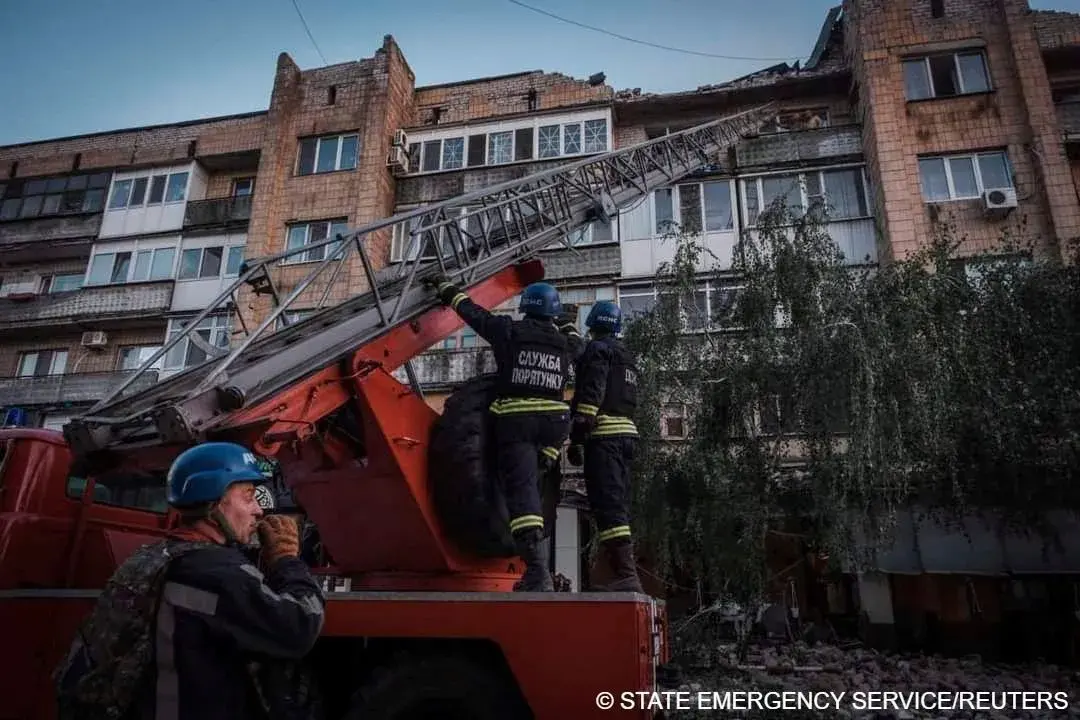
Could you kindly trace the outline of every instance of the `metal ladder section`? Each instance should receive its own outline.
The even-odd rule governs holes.
[[[259,402],[339,360],[397,326],[434,307],[435,297],[421,281],[443,272],[465,289],[561,240],[570,246],[568,235],[592,221],[612,222],[619,209],[718,160],[718,155],[761,126],[774,103],[767,104],[631,146],[465,194],[399,214],[316,243],[243,263],[239,277],[138,369],[136,373],[63,430],[77,454],[104,448],[149,432],[169,441],[192,442],[204,431],[226,419],[231,409]],[[273,297],[274,310],[232,348],[212,348],[197,332],[198,323],[213,313],[238,306],[238,292],[244,284]],[[318,289],[317,281],[326,282],[319,305],[324,304],[341,277],[346,258],[358,254],[368,283],[365,291],[274,332],[266,333],[303,293]],[[152,388],[125,396],[125,389],[186,337],[203,350],[216,350],[217,356],[155,384]],[[405,260],[376,271],[366,239],[378,230],[390,231],[400,223],[410,223]],[[285,296],[281,298],[269,272],[288,258],[322,249],[326,256]],[[407,259],[434,255],[424,262]]]

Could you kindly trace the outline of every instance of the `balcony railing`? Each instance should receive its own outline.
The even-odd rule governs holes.
[[[0,298],[0,330],[60,325],[81,322],[97,322],[115,319],[128,319],[159,316],[170,308],[174,281],[161,281],[92,287],[60,293],[38,295],[24,299]]]
[[[455,350],[436,350],[421,354],[413,359],[413,367],[422,388],[427,389],[451,388],[481,374],[495,371],[496,367],[493,353],[489,347],[478,347],[469,349]],[[400,382],[408,383],[407,375],[404,368],[398,368],[393,374]]]
[[[101,213],[22,219],[0,223],[0,251],[27,243],[47,242],[52,243],[82,239],[91,242],[98,234],[102,219]]]
[[[1080,102],[1064,102],[1056,105],[1057,116],[1063,132],[1065,135],[1080,138]]]
[[[100,400],[136,371],[117,371],[113,372],[85,373],[31,377],[0,378],[0,406],[37,405],[68,403],[86,403]],[[149,388],[157,382],[157,371],[148,371],[139,377],[124,392],[135,392]]]
[[[857,155],[862,154],[861,125],[842,125],[806,130],[766,134],[745,140],[736,146],[736,160],[739,167],[769,166]]]
[[[187,203],[185,211],[184,222],[184,228],[196,227],[231,226],[245,224],[250,220],[252,199],[251,195],[236,196],[207,199]]]

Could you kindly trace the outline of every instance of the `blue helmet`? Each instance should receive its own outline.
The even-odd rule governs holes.
[[[557,290],[549,283],[537,282],[526,287],[521,296],[519,307],[519,311],[527,316],[546,318],[554,318],[562,312],[561,302]]]
[[[599,301],[593,305],[585,322],[587,328],[601,330],[617,334],[621,328],[621,319],[622,315],[621,310],[616,303],[609,301]]]
[[[175,459],[168,472],[167,481],[168,503],[173,506],[183,507],[215,502],[222,497],[230,485],[239,482],[247,482],[262,486],[267,480],[255,455],[241,445],[225,442],[209,442],[186,450]]]

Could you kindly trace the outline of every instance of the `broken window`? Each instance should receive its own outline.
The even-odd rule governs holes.
[[[948,97],[974,93],[986,92],[990,90],[990,81],[985,53],[981,50],[930,55],[906,60],[903,65],[906,99],[913,100]]]

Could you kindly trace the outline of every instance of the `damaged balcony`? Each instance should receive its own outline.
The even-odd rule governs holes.
[[[130,377],[135,371],[107,372],[0,378],[0,406],[41,405],[95,402],[105,397],[107,393]],[[152,370],[144,373],[125,389],[125,393],[150,389],[157,381],[157,372]]]
[[[1056,105],[1056,111],[1059,123],[1063,133],[1069,141],[1075,142],[1080,141],[1080,101],[1073,101],[1069,102],[1063,102]]]
[[[438,350],[426,352],[413,359],[413,367],[421,387],[426,390],[448,389],[484,373],[494,372],[496,368],[493,352],[488,346],[456,350]],[[405,368],[401,366],[393,374],[401,383],[409,384]]]
[[[735,147],[736,162],[739,168],[756,167],[770,167],[858,157],[862,155],[861,126],[852,124],[793,131],[764,134],[745,140]]]
[[[102,213],[33,218],[0,222],[0,250],[4,255],[6,261],[12,263],[29,262],[41,259],[42,247],[46,248],[50,258],[56,260],[86,257],[99,231],[102,220]]]
[[[67,324],[99,325],[114,320],[153,319],[159,322],[171,305],[174,281],[166,280],[83,288],[68,292],[22,296],[10,296],[0,300],[0,331],[31,328],[47,328]]]
[[[246,226],[250,220],[252,200],[252,195],[242,195],[207,199],[189,202],[186,206],[183,225],[184,229],[201,228],[225,229]]]

